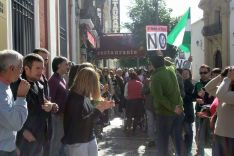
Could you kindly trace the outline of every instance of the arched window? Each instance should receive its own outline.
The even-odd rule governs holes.
[[[214,56],[214,66],[217,68],[221,68],[222,70],[222,56],[220,51],[218,50],[217,50]]]

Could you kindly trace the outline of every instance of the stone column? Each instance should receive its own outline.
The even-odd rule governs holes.
[[[222,13],[221,11],[222,27],[222,42],[221,40],[222,44],[222,57],[223,67],[224,67],[230,64],[230,59],[229,61],[230,53],[230,42],[229,38],[230,32],[229,26],[230,18],[229,20],[230,14],[230,9],[229,5],[226,4],[228,3],[224,3],[223,6]]]

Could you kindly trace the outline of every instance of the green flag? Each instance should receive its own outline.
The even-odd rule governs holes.
[[[169,34],[167,38],[167,43],[175,46],[181,50],[183,52],[188,53],[190,52],[191,38],[191,28],[190,11],[190,7],[182,17],[181,19],[174,28]]]

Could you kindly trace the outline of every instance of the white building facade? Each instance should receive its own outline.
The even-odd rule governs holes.
[[[204,25],[204,23],[203,19],[201,19],[195,22],[196,23],[191,24],[191,56],[193,57],[192,68],[192,72],[193,80],[198,81],[200,78],[199,72],[199,68],[203,63],[204,65],[204,52],[205,54],[204,47],[204,38],[201,32]]]
[[[230,3],[230,65],[234,65],[234,0],[231,0]]]

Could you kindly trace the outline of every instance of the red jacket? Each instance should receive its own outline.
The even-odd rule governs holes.
[[[127,84],[128,85],[127,88],[127,99],[130,100],[134,99],[138,99],[142,98],[142,91],[143,85],[140,81],[136,80],[129,80]]]

